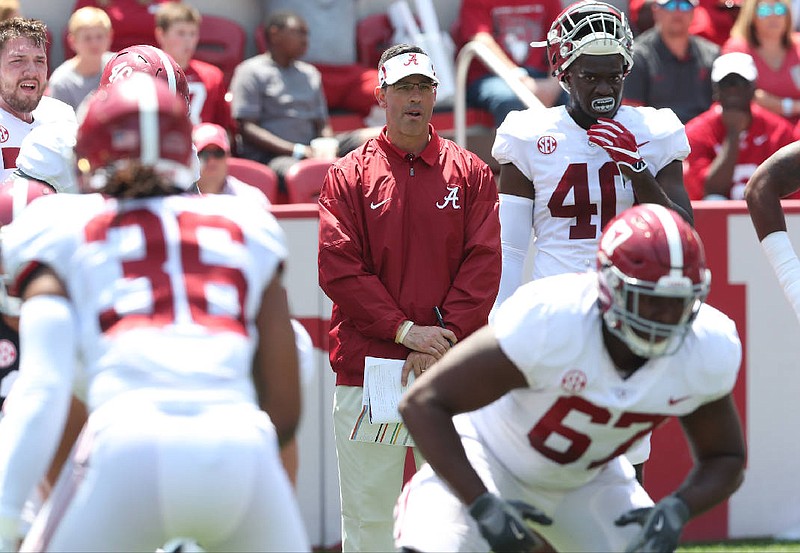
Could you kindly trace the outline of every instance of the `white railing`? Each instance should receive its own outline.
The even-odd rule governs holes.
[[[501,76],[527,107],[544,107],[532,91],[525,86],[516,74],[501,62],[488,46],[477,41],[471,41],[463,46],[456,57],[456,73],[455,77],[456,83],[454,105],[455,142],[461,146],[466,148],[466,78],[470,63],[476,57],[494,73]]]

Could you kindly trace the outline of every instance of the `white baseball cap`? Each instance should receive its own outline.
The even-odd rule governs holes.
[[[393,57],[387,60],[380,68],[378,73],[379,77],[379,84],[381,87],[394,84],[406,76],[417,74],[430,78],[433,82],[438,84],[432,61],[426,54],[417,52],[408,52]]]
[[[752,82],[756,81],[758,74],[753,58],[748,54],[740,52],[732,52],[720,56],[715,59],[712,65],[711,76],[711,80],[716,83],[720,81],[730,74],[737,74]]]

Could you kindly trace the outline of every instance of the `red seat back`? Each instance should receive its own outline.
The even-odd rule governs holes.
[[[324,178],[328,171],[332,162],[329,160],[313,159],[304,159],[292,166],[287,172],[285,177],[288,199],[289,203],[316,203],[319,197]]]
[[[240,180],[261,190],[267,197],[271,203],[277,203],[278,199],[278,178],[276,173],[268,166],[252,160],[242,158],[228,157],[228,174]]]
[[[225,76],[225,86],[228,86],[236,66],[243,61],[246,38],[246,30],[235,21],[215,15],[203,14],[199,32],[199,41],[194,57],[198,59],[219,67]]]

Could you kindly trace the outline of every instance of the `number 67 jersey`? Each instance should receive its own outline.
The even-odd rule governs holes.
[[[264,292],[287,254],[282,232],[271,214],[234,196],[173,196],[124,200],[108,199],[98,194],[75,195],[59,194],[34,202],[3,232],[3,261],[18,283],[39,263],[52,268],[64,284],[77,313],[80,346],[87,378],[90,410],[122,391],[146,388],[208,390],[234,400],[256,401],[250,374],[257,338],[255,320]]]
[[[533,228],[537,253],[533,268],[533,279],[556,274],[593,269],[598,239],[607,222],[635,203],[632,185],[625,179],[604,149],[588,142],[587,132],[574,121],[564,106],[541,110],[512,111],[497,130],[492,154],[500,164],[512,163],[532,182],[535,190],[533,219]],[[691,152],[683,125],[670,109],[622,106],[614,117],[635,136],[638,149],[654,176],[673,160],[683,160]]]
[[[569,274],[537,280],[523,285],[498,310],[492,327],[500,348],[526,378],[529,387],[514,390],[487,406],[458,417],[468,417],[481,440],[504,467],[524,484],[552,489],[572,489],[587,483],[608,463],[631,448],[644,436],[672,416],[681,417],[731,392],[736,380],[741,359],[741,345],[733,321],[713,307],[703,304],[678,350],[674,354],[652,358],[627,378],[619,374],[604,345],[602,327],[604,323],[598,305],[597,273],[590,272]]]

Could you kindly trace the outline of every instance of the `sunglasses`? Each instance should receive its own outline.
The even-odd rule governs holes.
[[[212,148],[208,148],[203,150],[198,153],[198,157],[203,160],[211,158],[217,159],[221,159],[227,156],[225,151],[221,149]]]
[[[694,10],[694,5],[690,2],[683,0],[671,0],[661,5],[660,6],[663,10],[674,12],[674,11],[687,12]]]
[[[772,15],[780,16],[784,16],[788,13],[788,9],[786,5],[782,3],[769,4],[765,3],[761,3],[757,5],[756,13],[757,17],[762,18],[768,17]]]

